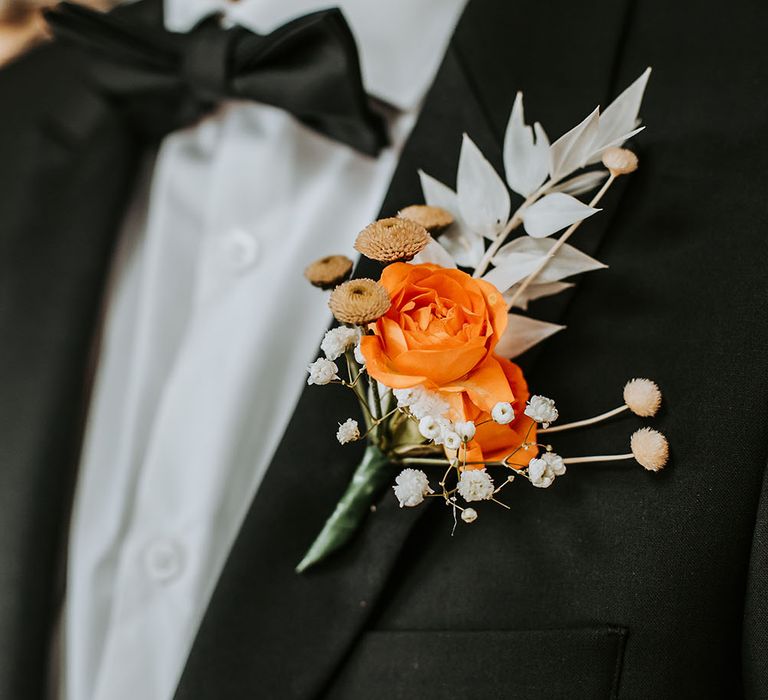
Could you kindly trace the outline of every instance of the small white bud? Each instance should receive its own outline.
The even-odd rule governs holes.
[[[429,440],[434,440],[442,435],[442,427],[439,421],[432,416],[425,416],[419,420],[419,431],[422,436]]]
[[[458,450],[462,444],[462,440],[459,435],[455,432],[450,430],[446,430],[442,435],[443,439],[443,443],[446,448],[450,450]]]
[[[468,442],[472,440],[476,433],[476,427],[474,421],[461,421],[454,424],[454,429],[463,442]]]
[[[475,509],[471,508],[467,508],[462,511],[461,518],[465,523],[472,523],[477,519],[478,515]]]
[[[510,403],[506,402],[498,402],[493,408],[491,414],[492,419],[497,423],[503,425],[511,423],[515,417],[514,411]]]

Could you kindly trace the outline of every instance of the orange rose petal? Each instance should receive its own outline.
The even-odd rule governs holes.
[[[465,390],[473,404],[483,411],[490,413],[494,406],[501,401],[513,403],[515,397],[502,367],[496,358],[490,357],[467,376],[452,382],[452,386]]]
[[[392,366],[382,348],[380,339],[376,336],[364,336],[361,340],[360,348],[366,363],[366,368],[369,375],[391,388],[397,389],[408,388],[424,383],[427,378],[419,375],[407,375]]]

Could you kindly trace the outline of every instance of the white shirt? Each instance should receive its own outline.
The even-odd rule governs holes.
[[[166,137],[125,224],[113,276],[71,527],[64,629],[64,697],[68,700],[168,700],[173,694],[199,623],[244,516],[291,416],[329,317],[324,294],[304,281],[301,270],[313,260],[329,253],[349,253],[357,232],[375,217],[423,95],[432,81],[465,0],[340,0],[340,4],[357,38],[366,90],[403,110],[391,125],[394,144],[374,160],[311,131],[280,110],[256,103],[230,102],[197,125]],[[174,31],[187,31],[209,12],[225,11],[226,20],[265,33],[293,17],[319,8],[316,0],[174,0],[166,4],[166,26]]]

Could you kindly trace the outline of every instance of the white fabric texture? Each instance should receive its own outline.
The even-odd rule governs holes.
[[[394,144],[373,160],[307,129],[283,111],[254,103],[228,102],[196,126],[171,134],[162,144],[124,226],[114,267],[70,533],[67,598],[64,613],[63,699],[74,700],[169,700],[173,694],[199,623],[241,523],[290,418],[329,319],[325,295],[304,281],[301,270],[314,259],[329,253],[349,253],[356,233],[375,216],[423,96],[432,80],[465,0],[353,0],[339,2],[358,40],[366,90],[401,109],[391,123]],[[176,0],[166,3],[166,25],[184,32],[211,11],[225,12],[226,20],[264,33],[299,14],[322,7],[308,0]]]

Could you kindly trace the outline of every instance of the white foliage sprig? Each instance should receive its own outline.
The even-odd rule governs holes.
[[[446,209],[453,214],[455,222],[438,241],[433,241],[414,261],[464,267],[498,287],[505,295],[509,308],[526,309],[529,301],[559,293],[572,286],[563,278],[607,267],[566,243],[582,221],[600,212],[596,206],[619,173],[605,170],[578,171],[600,161],[605,153],[640,132],[638,114],[651,70],[649,67],[601,113],[599,106],[573,128],[551,143],[543,127],[537,122],[526,125],[522,93],[517,92],[506,129],[502,155],[506,183],[469,137],[464,134],[458,167],[456,191],[423,172],[420,176],[426,204]],[[499,354],[520,353],[561,328],[512,313],[509,325],[520,338],[514,343],[500,343]],[[509,190],[526,199],[512,214]],[[599,186],[599,191],[587,204],[576,197],[589,193]],[[522,226],[525,234],[509,242],[510,234]],[[558,239],[548,238],[564,230]]]

